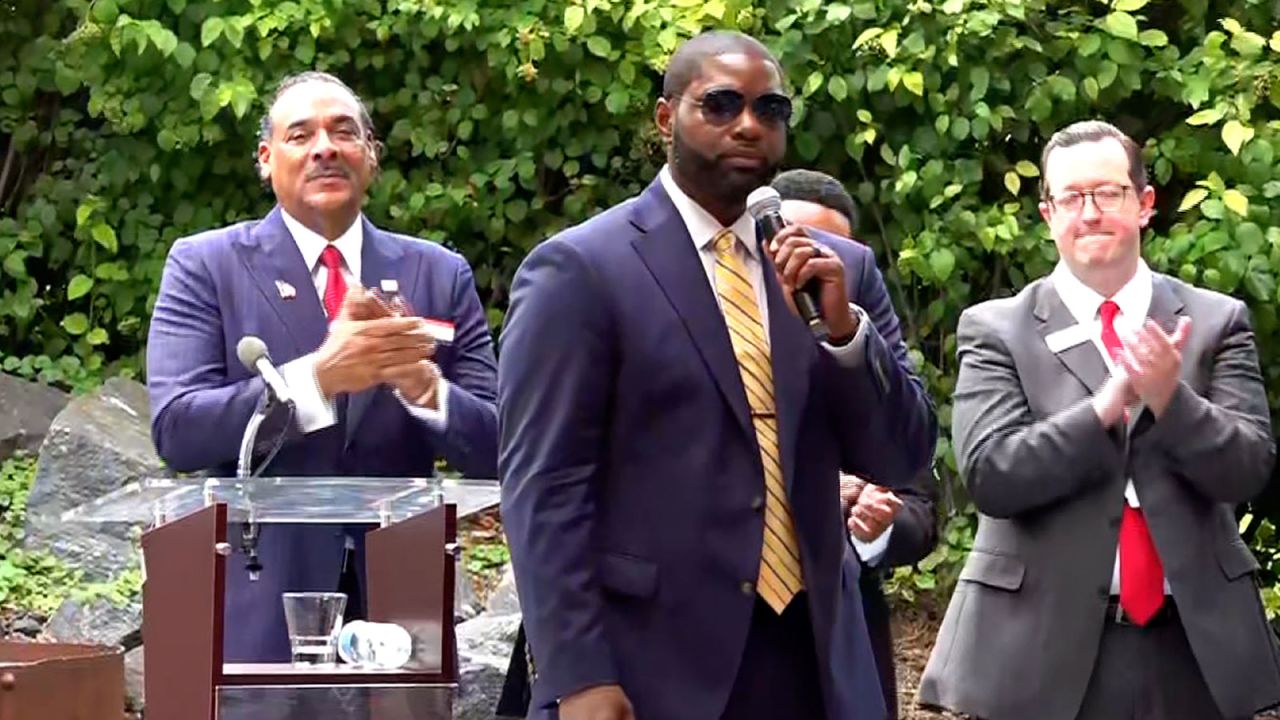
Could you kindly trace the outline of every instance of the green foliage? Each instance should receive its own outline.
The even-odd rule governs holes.
[[[947,538],[928,577],[944,592],[973,525],[948,442],[955,373],[955,327],[961,308],[1013,291],[1051,268],[1057,256],[1037,213],[1038,156],[1052,130],[1089,116],[1111,119],[1142,141],[1158,194],[1158,212],[1145,246],[1155,268],[1245,298],[1252,308],[1274,408],[1280,400],[1276,273],[1280,266],[1280,182],[1274,171],[1280,140],[1280,41],[1271,3],[1258,0],[1199,2],[996,0],[670,0],[470,0],[450,4],[404,0],[68,0],[62,3],[15,0],[0,24],[0,70],[0,367],[77,388],[114,373],[139,374],[146,326],[167,247],[179,236],[264,213],[271,202],[252,172],[256,126],[275,81],[287,72],[316,67],[340,74],[365,97],[386,142],[382,172],[365,209],[381,225],[448,243],[469,257],[493,326],[500,325],[514,268],[537,241],[641,189],[663,160],[651,113],[666,58],[681,40],[706,27],[735,27],[761,37],[778,53],[797,101],[789,165],[821,168],[846,181],[863,209],[859,235],[877,250],[911,346],[938,404],[944,434],[937,459],[951,502]]]
[[[35,474],[35,458],[19,455],[0,463],[0,577],[0,608],[32,612],[46,617],[58,607],[79,578],[78,573],[54,556],[46,552],[34,552],[21,549],[28,493]]]
[[[505,543],[500,540],[493,542],[470,545],[464,550],[466,571],[470,576],[482,576],[490,574],[500,569],[511,561],[508,548]]]

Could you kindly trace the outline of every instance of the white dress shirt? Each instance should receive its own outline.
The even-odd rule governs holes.
[[[1101,304],[1107,299],[1086,285],[1073,275],[1061,260],[1051,274],[1053,286],[1076,321],[1089,329],[1089,335],[1112,376],[1124,372],[1118,369],[1106,349],[1101,336],[1102,325],[1099,312]],[[1141,329],[1147,317],[1152,296],[1152,273],[1144,261],[1139,258],[1137,270],[1132,278],[1110,298],[1120,307],[1115,322],[1115,330],[1122,340],[1128,333]],[[1140,504],[1132,479],[1126,481],[1125,498],[1129,506],[1139,508]],[[1120,584],[1119,547],[1114,565],[1111,592],[1118,596]],[[1138,406],[1128,409],[1131,414],[1141,413],[1142,407],[1140,401]],[[1169,593],[1170,589],[1166,578],[1164,592]]]
[[[675,182],[668,167],[664,165],[659,174],[659,179],[682,219],[703,264],[706,275],[713,290],[716,286],[715,272],[716,256],[712,241],[724,229],[723,225],[685,193]],[[740,240],[733,248],[743,263],[756,296],[766,343],[772,343],[769,334],[769,311],[763,276],[764,265],[756,238],[756,222],[745,210],[729,227]],[[867,316],[861,308],[853,305],[853,309],[859,316],[858,328],[853,339],[844,345],[837,347],[824,342],[822,346],[845,367],[856,367],[865,355]],[[850,536],[864,562],[875,564],[883,554],[891,528],[874,541],[866,544]],[[864,548],[869,549],[871,558],[863,554]],[[716,293],[717,304],[721,300]]]
[[[322,395],[315,375],[315,351],[281,365],[280,370],[282,376],[294,395],[296,421],[302,433],[309,433],[332,426],[337,420],[333,400]],[[282,209],[281,216],[311,273],[316,292],[322,304],[329,270],[319,259],[330,242],[294,218]],[[348,288],[360,285],[363,238],[362,216],[357,216],[353,224],[331,243],[341,252],[343,274]],[[441,377],[438,381],[437,394],[438,410],[415,406],[402,397],[397,389],[395,394],[410,413],[439,430],[446,426],[448,382]]]

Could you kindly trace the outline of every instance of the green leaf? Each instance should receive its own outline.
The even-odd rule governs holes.
[[[1098,81],[1092,77],[1086,77],[1082,83],[1082,88],[1086,96],[1092,101],[1096,101],[1100,90]]]
[[[81,335],[88,331],[89,327],[89,321],[85,314],[77,312],[64,317],[60,324],[62,328],[72,335]]]
[[[75,92],[80,88],[81,80],[78,74],[62,62],[58,62],[55,67],[54,76],[54,82],[55,86],[60,93],[64,95],[69,95]]]
[[[1247,215],[1249,207],[1249,202],[1247,197],[1235,188],[1226,190],[1223,194],[1222,200],[1226,207],[1238,215],[1242,217]]]
[[[943,247],[936,250],[930,254],[929,259],[930,266],[938,280],[944,282],[949,278],[955,266],[956,260],[954,253],[948,248]]]
[[[884,31],[884,29],[879,27],[871,27],[862,31],[855,40],[852,48],[856,49],[873,39],[881,35]]]
[[[112,253],[118,252],[118,243],[115,231],[108,225],[101,223],[96,223],[91,230],[91,237],[99,244]]]
[[[1021,176],[1030,178],[1031,177],[1038,177],[1040,174],[1036,164],[1026,160],[1021,160],[1016,163],[1015,168],[1016,172]]]
[[[1119,69],[1118,65],[1110,60],[1106,60],[1101,63],[1097,76],[1098,85],[1100,89],[1106,89],[1114,82],[1117,76]]]
[[[167,57],[173,54],[178,45],[178,40],[175,34],[171,31],[161,26],[153,25],[147,26],[147,35],[151,42],[163,56]]]
[[[924,78],[922,73],[917,71],[912,71],[904,74],[902,78],[903,85],[911,92],[919,96],[923,97],[924,93]]]
[[[1137,23],[1134,17],[1127,12],[1117,11],[1109,14],[1104,20],[1104,27],[1108,32],[1117,37],[1136,41],[1138,38],[1138,32]]]
[[[196,57],[196,50],[188,43],[184,41],[178,43],[173,52],[173,56],[176,62],[183,68],[190,68]]]
[[[235,49],[240,49],[242,45],[244,36],[244,27],[240,24],[236,22],[227,22],[224,26],[223,34]]]
[[[77,274],[70,282],[68,286],[67,295],[67,300],[75,300],[87,294],[92,288],[94,284],[94,279],[82,274]]]
[[[1132,12],[1140,9],[1148,4],[1149,0],[1117,0],[1113,8],[1118,11],[1128,12]]]
[[[899,31],[896,29],[891,29],[882,33],[879,37],[879,42],[888,57],[892,58],[896,53],[898,45]]]
[[[1271,37],[1269,43],[1269,47],[1274,51],[1280,53],[1280,30],[1276,30]]]
[[[1208,189],[1196,187],[1186,193],[1178,208],[1178,212],[1184,212],[1197,206],[1208,197],[1209,193]]]
[[[841,23],[848,19],[852,12],[852,8],[846,4],[834,4],[828,7],[826,19],[828,23]]]
[[[207,47],[217,40],[219,36],[223,34],[225,26],[225,20],[220,16],[212,16],[205,20],[201,29],[201,40],[202,46]]]
[[[587,49],[594,55],[604,58],[608,57],[612,49],[612,45],[608,38],[600,35],[591,36],[587,41]]]
[[[847,83],[842,75],[833,75],[828,79],[827,90],[831,97],[838,101],[846,100],[848,93]]]
[[[1004,184],[1007,190],[1013,195],[1018,195],[1020,191],[1021,180],[1018,174],[1014,171],[1010,170],[1004,174]]]
[[[802,93],[805,97],[811,96],[817,89],[821,87],[824,77],[821,71],[815,71],[810,73],[803,86]]]
[[[109,338],[106,330],[100,327],[97,327],[88,333],[85,339],[90,345],[95,346],[107,343]]]
[[[941,7],[942,11],[947,14],[955,15],[960,13],[964,10],[965,0],[945,0]]]
[[[1141,44],[1148,47],[1164,47],[1168,45],[1168,36],[1162,31],[1154,29],[1148,29],[1140,32],[1138,40]]]
[[[986,67],[980,66],[975,66],[970,73],[970,79],[972,87],[970,93],[970,99],[975,103],[983,98],[988,90],[990,79],[990,72]]]
[[[118,6],[114,0],[96,0],[93,2],[92,13],[93,19],[102,25],[109,26],[114,24],[119,14]]]
[[[585,17],[585,10],[582,6],[572,5],[565,9],[564,14],[564,23],[567,30],[571,33],[575,33],[583,24]]]
[[[615,89],[608,94],[605,101],[606,108],[613,114],[621,114],[626,111],[629,103],[630,95],[626,90],[619,89]]]
[[[1231,151],[1233,155],[1239,155],[1240,148],[1253,137],[1256,132],[1251,128],[1243,125],[1235,119],[1226,122],[1222,127],[1221,134],[1223,140]]]
[[[1210,109],[1200,110],[1189,117],[1185,122],[1189,125],[1197,126],[1204,125],[1211,125],[1219,121],[1223,116],[1223,112],[1215,107]]]
[[[1096,34],[1088,34],[1080,42],[1078,50],[1082,56],[1090,56],[1097,52],[1101,47],[1102,38]]]

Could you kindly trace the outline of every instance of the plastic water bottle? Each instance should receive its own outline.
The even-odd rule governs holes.
[[[408,662],[412,655],[413,643],[411,636],[404,628],[393,623],[379,623],[357,620],[344,625],[339,634],[337,642],[337,651],[342,660],[350,664],[375,669],[393,669],[400,668]]]

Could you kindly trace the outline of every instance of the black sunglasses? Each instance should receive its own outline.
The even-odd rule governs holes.
[[[747,104],[745,96],[739,90],[727,89],[711,89],[699,99],[685,96],[690,101],[701,108],[704,119],[715,125],[722,125],[730,123],[742,113]],[[789,122],[793,111],[791,98],[779,93],[764,93],[750,102],[752,112],[759,121],[769,124],[785,124]]]

